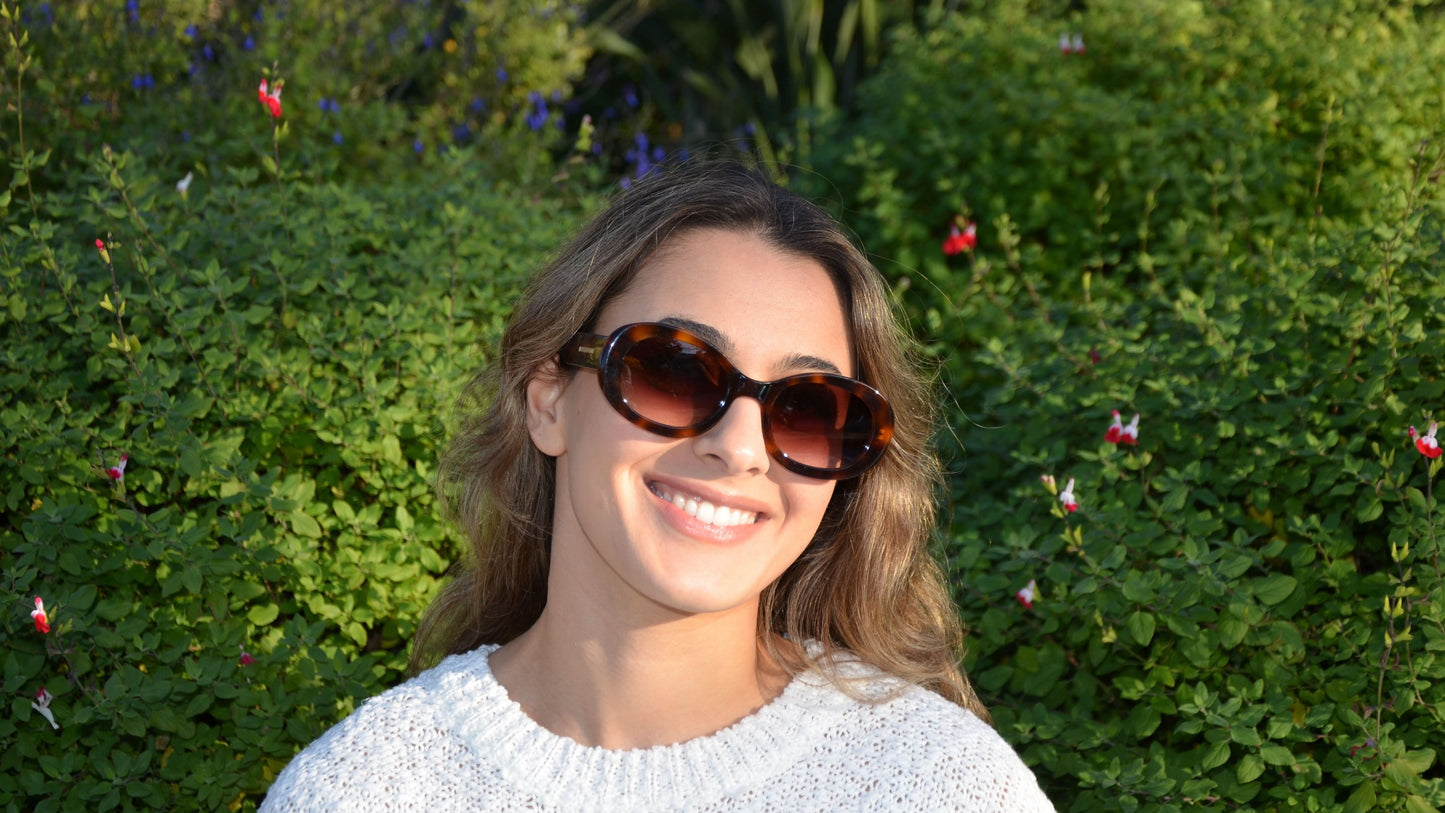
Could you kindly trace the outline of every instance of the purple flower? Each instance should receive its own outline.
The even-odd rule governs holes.
[[[248,35],[243,43],[243,50],[249,51],[253,50],[255,46],[254,38]]]
[[[212,47],[209,43],[203,45],[202,53],[206,60],[210,61],[214,61],[215,57]]]
[[[333,132],[332,141],[335,145],[341,145],[343,142],[343,136],[339,131]]]
[[[540,131],[549,118],[549,111],[545,100],[539,92],[533,90],[529,95],[529,101],[533,104],[533,109],[525,118],[526,125],[534,132]]]
[[[480,97],[475,97],[471,100],[470,109],[473,113],[482,113],[485,109],[485,101]]]
[[[127,0],[125,7],[128,17],[133,22],[139,22],[138,0]]]
[[[414,140],[412,147],[414,152],[420,156],[425,150],[424,142],[419,138]]]
[[[195,24],[188,24],[185,30],[185,35],[189,38],[193,39],[197,36],[198,32]]]
[[[624,101],[629,108],[636,108],[639,106],[639,100],[634,86],[629,84],[623,87]]]
[[[38,10],[42,19],[41,24],[46,25],[52,25],[55,19],[50,4],[48,2],[39,4]],[[28,26],[37,22],[31,15],[28,7],[21,9],[21,18],[23,23]]]
[[[509,75],[505,68],[499,66],[496,71],[496,78],[499,84],[506,84],[508,80]]]

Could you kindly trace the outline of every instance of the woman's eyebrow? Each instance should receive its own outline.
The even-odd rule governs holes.
[[[670,316],[658,321],[662,324],[683,329],[700,337],[727,356],[734,355],[735,347],[729,338],[711,326],[682,317]],[[788,354],[783,360],[782,369],[791,369],[821,371],[839,375],[844,375],[835,364],[825,359],[810,354]]]

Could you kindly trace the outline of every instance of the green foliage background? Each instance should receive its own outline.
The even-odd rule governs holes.
[[[1418,455],[1404,432],[1445,416],[1445,193],[1445,20],[1434,2],[1094,2],[1083,12],[1053,1],[935,4],[892,17],[863,50],[839,21],[872,5],[775,3],[768,18],[692,49],[713,54],[774,40],[776,20],[827,20],[832,46],[786,35],[771,69],[848,47],[878,63],[829,113],[790,67],[796,106],[767,107],[793,186],[834,207],[879,261],[946,385],[952,506],[939,544],[971,630],[967,663],[1004,736],[1019,748],[1060,810],[1412,810],[1445,807],[1445,596],[1435,464]],[[583,135],[567,102],[594,47],[620,53],[627,35],[562,4],[386,3],[338,11],[323,3],[158,2],[5,5],[2,146],[12,174],[0,197],[0,554],[6,714],[0,717],[0,809],[252,809],[288,757],[368,696],[400,680],[418,614],[460,550],[436,517],[429,482],[456,386],[486,355],[524,278],[597,204],[619,155],[588,156],[671,115],[650,105]],[[977,249],[947,258],[939,245],[955,217],[979,224]],[[1102,442],[1113,409],[1142,415],[1138,447]],[[260,75],[286,80],[284,119],[274,123],[254,98]],[[1081,510],[1067,514],[1040,476],[1075,480]],[[55,731],[30,706],[41,685],[54,694]],[[43,595],[55,629],[40,636],[27,614]],[[1060,54],[1058,34],[1078,31],[1088,52]],[[1032,578],[1039,588],[1031,609],[1012,596]],[[542,127],[533,128],[537,92],[551,104]],[[126,452],[124,480],[104,474]]]

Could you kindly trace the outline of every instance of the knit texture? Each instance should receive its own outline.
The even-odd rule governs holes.
[[[396,811],[425,809],[441,811],[777,811],[1053,811],[1029,769],[988,724],[933,692],[904,684],[856,661],[841,667],[876,703],[854,701],[814,671],[795,677],[780,696],[751,715],[714,734],[671,745],[631,751],[585,747],[537,726],[508,695],[489,670],[490,645],[450,657],[433,669],[374,698],[295,757],[270,789],[260,811]]]

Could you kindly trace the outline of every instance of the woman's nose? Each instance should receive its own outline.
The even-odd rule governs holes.
[[[698,455],[722,467],[728,474],[749,473],[765,474],[771,464],[762,428],[761,404],[752,397],[740,397],[733,401],[717,424],[701,435],[693,439],[694,448]]]

